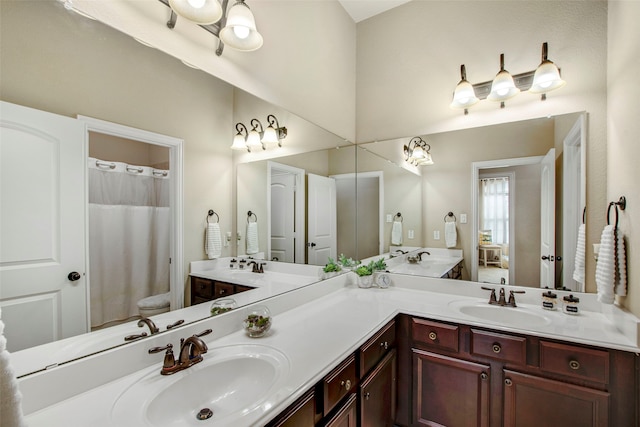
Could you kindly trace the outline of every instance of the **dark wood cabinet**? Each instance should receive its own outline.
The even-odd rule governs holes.
[[[489,427],[490,366],[462,360],[417,349],[413,349],[413,376],[414,412],[413,425],[420,426],[449,426],[472,427]]]
[[[356,393],[352,393],[349,397],[344,404],[336,414],[328,420],[325,426],[328,427],[357,427],[358,423],[357,416]],[[363,426],[366,424],[362,424]]]
[[[317,419],[316,408],[315,390],[311,389],[300,398],[292,405],[273,421],[266,425],[268,427],[314,427]]]
[[[219,281],[216,280],[191,276],[191,305],[194,305],[220,298],[227,297],[235,294],[253,289],[252,287]]]
[[[390,427],[394,425],[396,411],[397,389],[397,371],[396,350],[392,349],[366,378],[361,382],[359,395],[360,401],[360,425],[368,427]]]

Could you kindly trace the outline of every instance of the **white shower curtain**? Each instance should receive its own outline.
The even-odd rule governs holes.
[[[130,165],[118,162],[108,162],[89,157],[89,231],[91,324],[93,329],[114,321],[125,320],[138,314],[137,301],[148,296],[169,292],[169,247],[170,225],[169,198],[169,171]]]
[[[482,230],[491,230],[493,244],[509,244],[509,181],[508,177],[500,177],[496,178],[482,178],[480,191],[481,197],[480,222]]]

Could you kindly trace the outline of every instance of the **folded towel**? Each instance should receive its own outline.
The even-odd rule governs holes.
[[[23,416],[21,405],[22,396],[19,390],[18,385],[14,371],[10,363],[10,355],[6,348],[6,339],[3,334],[4,330],[4,323],[0,319],[0,397],[0,425],[4,427],[22,427],[26,426]]]
[[[614,286],[616,265],[615,258],[615,237],[614,228],[611,224],[604,227],[601,237],[600,248],[598,256],[598,260],[596,266],[596,280],[598,299],[601,303],[610,304],[614,303]]]
[[[248,255],[255,254],[259,252],[258,230],[258,226],[257,222],[250,222],[247,224],[246,243],[246,252]]]
[[[209,259],[213,259],[221,257],[222,247],[222,240],[220,228],[218,223],[207,223],[205,235],[205,252]]]
[[[585,224],[581,224],[579,228],[578,233],[577,243],[575,255],[575,261],[573,277],[574,280],[579,283],[580,287],[577,291],[584,291],[585,259]]]
[[[445,223],[445,242],[447,248],[454,248],[457,244],[457,240],[456,221],[449,221]]]
[[[623,234],[617,229],[615,229],[616,241],[617,242],[615,255],[616,273],[614,283],[615,294],[619,296],[627,296],[627,282],[626,259],[626,251]]]
[[[402,245],[403,241],[403,235],[402,222],[400,221],[394,221],[392,225],[391,238],[391,244],[394,245]]]

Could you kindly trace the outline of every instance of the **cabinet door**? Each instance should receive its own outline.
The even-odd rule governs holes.
[[[222,282],[215,281],[214,293],[213,298],[215,299],[223,297],[232,296],[235,292],[235,288],[233,284]]]
[[[354,392],[348,399],[340,410],[327,422],[326,427],[357,427],[357,418],[356,395]],[[364,426],[367,424],[361,424]]]
[[[316,410],[315,394],[313,389],[312,389],[271,422],[266,426],[271,427],[311,427],[315,426]]]
[[[420,350],[413,348],[413,426],[423,426],[488,427],[489,421],[490,367],[486,365],[465,361]]]
[[[396,413],[396,384],[397,380],[396,353],[395,348],[382,360],[372,372],[363,382],[360,387],[360,409],[361,425],[368,427],[388,427],[393,426]]]
[[[504,427],[563,427],[567,426],[594,427],[609,427],[609,393],[597,390],[516,372],[505,370],[504,403]]]

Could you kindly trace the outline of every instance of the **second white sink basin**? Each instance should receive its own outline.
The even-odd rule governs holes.
[[[268,408],[272,405],[269,401],[282,386],[289,371],[289,361],[283,353],[271,347],[260,345],[238,345],[211,349],[204,356],[203,362],[169,376],[161,376],[159,365],[127,389],[117,398],[112,410],[112,419],[116,425],[184,426],[231,425],[240,421],[243,417],[262,407]],[[206,420],[197,419],[200,411],[212,413]]]
[[[463,301],[450,302],[449,306],[461,314],[470,317],[503,325],[507,325],[523,327],[531,326],[535,327],[544,326],[551,324],[551,320],[542,312],[532,308],[521,306],[515,307],[506,307],[473,301]]]

